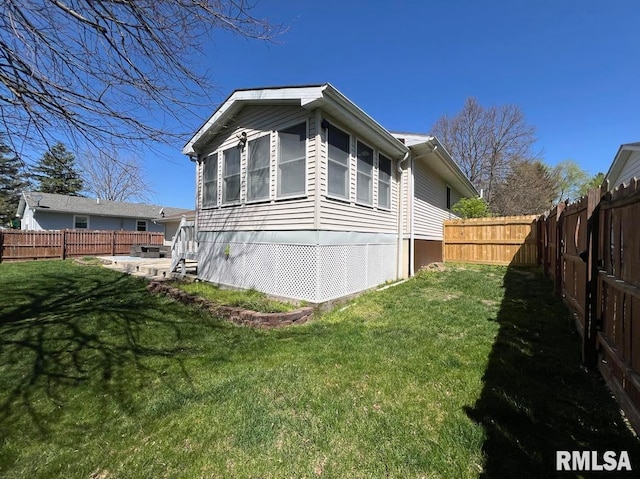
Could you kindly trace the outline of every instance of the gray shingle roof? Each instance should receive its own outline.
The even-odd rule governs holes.
[[[78,197],[55,194],[35,192],[26,192],[23,196],[30,208],[36,207],[53,212],[81,214],[99,216],[122,217],[129,217],[143,219],[156,219],[162,216],[161,211],[167,216],[191,211],[186,209],[138,203],[132,203],[120,202],[91,198]],[[34,195],[41,195],[42,197],[39,202],[34,199]]]

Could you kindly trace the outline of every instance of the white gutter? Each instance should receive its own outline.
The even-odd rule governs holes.
[[[399,280],[402,276],[402,272],[403,242],[403,228],[402,215],[403,209],[402,186],[402,174],[403,172],[401,164],[407,160],[409,156],[409,151],[407,151],[402,159],[398,161],[397,165],[399,190],[398,199],[398,229],[397,252],[397,277]]]

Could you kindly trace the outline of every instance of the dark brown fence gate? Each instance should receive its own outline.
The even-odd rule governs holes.
[[[634,180],[629,186],[601,194],[599,189],[590,191],[588,195],[568,206],[560,205],[539,220],[541,262],[546,274],[552,278],[556,286],[556,291],[575,314],[577,327],[582,337],[583,363],[589,367],[598,367],[637,431],[640,431],[640,226],[640,183]]]

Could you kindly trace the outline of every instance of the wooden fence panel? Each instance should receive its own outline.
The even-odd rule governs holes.
[[[163,245],[165,234],[150,232],[81,230],[42,231],[4,230],[0,232],[0,261],[12,261],[105,255],[128,255],[133,244]]]
[[[482,218],[462,220],[450,220],[444,222],[444,260],[476,263],[491,264],[534,266],[538,264],[538,228],[536,223],[537,215],[519,216],[493,218]]]
[[[35,231],[5,230],[0,233],[3,237],[2,244],[2,249],[0,252],[0,260],[4,261],[55,258],[59,258],[61,254],[62,231]]]
[[[591,368],[597,365],[625,411],[636,431],[640,432],[640,247],[640,184],[635,179],[628,187],[622,186],[615,191],[601,194],[599,189],[591,190],[587,196],[563,209],[563,204],[539,220],[545,238],[542,243],[542,261],[545,273],[555,281],[566,303],[576,315],[576,322],[582,338],[583,363]],[[553,261],[558,266],[554,275]]]
[[[588,267],[585,254],[587,250],[588,198],[584,197],[579,201],[568,206],[563,211],[563,222],[561,230],[561,286],[560,290],[564,300],[576,314],[576,324],[581,336],[584,337],[584,332],[586,313],[585,305],[587,276]],[[579,255],[583,253],[584,259]]]

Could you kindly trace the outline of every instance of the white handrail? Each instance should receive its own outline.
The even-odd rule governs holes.
[[[182,272],[184,275],[184,269],[185,261],[188,259],[194,260],[196,258],[198,247],[195,235],[195,221],[189,220],[183,215],[172,245],[171,252],[171,272],[175,271],[178,266],[182,263]]]

